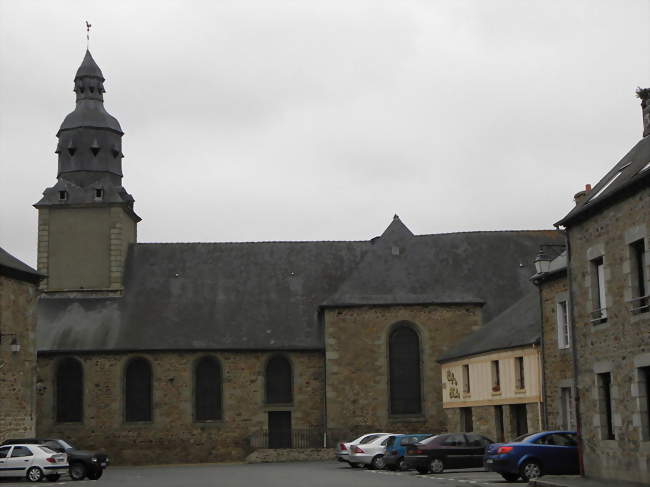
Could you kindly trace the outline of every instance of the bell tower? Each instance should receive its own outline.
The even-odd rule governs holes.
[[[105,78],[89,51],[87,51],[74,79],[74,91],[76,95],[76,107],[63,121],[57,134],[58,142],[55,152],[58,156],[57,183],[43,192],[43,198],[34,205],[38,210],[38,270],[48,276],[40,285],[45,292],[70,292],[105,295],[120,295],[122,290],[123,267],[129,244],[137,241],[137,223],[141,220],[133,210],[134,199],[122,185],[122,132],[119,122],[105,110],[103,100]]]

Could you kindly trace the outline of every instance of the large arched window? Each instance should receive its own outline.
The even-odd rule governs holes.
[[[292,403],[293,399],[292,382],[293,384],[292,373],[292,368],[288,359],[282,356],[275,356],[268,361],[266,367],[265,382],[266,402],[270,404],[285,404]]]
[[[213,357],[206,356],[200,359],[196,364],[194,371],[194,417],[196,421],[204,421],[217,420],[222,418],[222,379],[221,368],[218,360]]]
[[[125,378],[124,382],[125,396],[125,422],[152,421],[152,371],[149,362],[143,358],[136,358],[130,360],[125,370]]]
[[[75,358],[70,357],[62,359],[58,364],[56,370],[56,416],[57,422],[81,422],[83,419],[83,398],[84,394],[83,381],[83,371],[82,364]]]
[[[421,414],[421,388],[420,365],[420,353],[419,338],[416,332],[408,324],[400,324],[391,331],[389,338],[390,399],[390,414]]]

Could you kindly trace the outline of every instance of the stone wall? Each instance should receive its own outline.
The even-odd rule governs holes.
[[[329,461],[334,460],[336,456],[335,449],[331,448],[307,448],[303,449],[258,449],[246,457],[246,462],[251,463],[291,462],[304,461]]]
[[[3,335],[0,344],[0,442],[8,438],[29,437],[34,435],[35,417],[35,400],[34,396],[36,364],[35,335],[35,319],[36,285],[0,275],[0,331]],[[11,342],[15,338],[21,349],[17,352],[11,351]]]
[[[568,282],[565,273],[540,284],[540,290],[542,301],[543,343],[544,402],[545,408],[546,429],[564,429],[561,392],[561,388],[570,388],[575,395],[573,380],[573,363],[571,341],[569,348],[561,348],[558,339],[557,310],[559,300],[568,300]],[[570,425],[575,426],[575,414],[572,414]]]
[[[576,337],[574,341],[578,356],[578,388],[580,399],[581,424],[584,443],[584,458],[585,472],[588,476],[635,481],[650,483],[650,434],[648,430],[647,393],[648,389],[637,368],[650,365],[650,313],[632,314],[627,301],[632,295],[630,242],[644,237],[646,249],[650,248],[648,236],[650,216],[650,189],[646,188],[579,223],[570,226],[569,235],[571,250],[571,285],[573,290]],[[603,256],[607,298],[607,322],[599,324],[592,323],[590,313],[595,306],[591,283],[593,271],[589,260]],[[597,373],[611,373],[612,385],[612,404],[615,439],[605,439],[605,411],[597,383]],[[646,264],[650,261],[646,251]]]
[[[342,437],[349,437],[369,431],[384,431],[404,433],[438,433],[447,429],[446,418],[442,406],[441,369],[436,360],[446,349],[480,326],[481,320],[480,307],[469,305],[414,305],[408,306],[365,307],[329,309],[325,313],[327,423],[328,429],[339,431]],[[392,326],[399,321],[407,321],[413,324],[420,338],[422,414],[407,416],[390,416],[389,411],[389,401],[388,336]]]
[[[62,356],[51,355],[39,356],[38,365],[40,379],[47,388],[38,395],[38,415],[37,432],[39,436],[62,437],[83,448],[106,450],[116,464],[203,462],[243,460],[251,451],[249,437],[267,427],[267,412],[275,410],[292,411],[292,428],[322,428],[323,394],[323,354],[319,352],[288,352],[283,354],[291,361],[293,368],[293,402],[292,406],[277,407],[265,404],[264,391],[265,364],[273,352],[153,352],[138,354],[84,354],[76,355],[83,365],[84,379],[84,418],[82,423],[56,424],[55,419],[55,366]],[[192,409],[193,399],[192,373],[194,361],[205,355],[215,356],[221,362],[223,381],[223,420],[208,422],[194,422]],[[153,370],[153,420],[149,423],[124,423],[123,377],[125,366],[129,359],[136,356],[149,359]]]

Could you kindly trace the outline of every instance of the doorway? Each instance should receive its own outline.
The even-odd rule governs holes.
[[[268,448],[291,448],[292,442],[291,415],[291,411],[268,411]]]

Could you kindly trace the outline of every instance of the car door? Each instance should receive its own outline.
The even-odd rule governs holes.
[[[5,460],[5,465],[9,472],[9,476],[24,476],[27,470],[31,465],[35,456],[29,447],[23,446],[14,446],[10,454]]]
[[[547,469],[548,473],[563,474],[570,474],[577,473],[579,469],[577,450],[577,440],[576,436],[568,433],[555,433],[548,436],[546,445],[547,451],[546,455]]]
[[[477,467],[482,467],[485,449],[490,442],[489,440],[482,436],[474,433],[470,433],[465,435],[467,439],[468,453],[468,460],[470,464],[466,466]]]
[[[0,448],[0,477],[7,477],[11,475],[6,463],[12,446],[4,446]]]
[[[442,449],[441,451],[445,468],[461,468],[468,463],[468,455],[465,437],[463,434],[449,434],[443,441],[441,444]],[[434,456],[439,452],[433,451]]]

